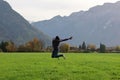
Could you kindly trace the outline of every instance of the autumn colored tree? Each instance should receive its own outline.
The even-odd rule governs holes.
[[[38,38],[34,38],[33,41],[33,45],[34,49],[33,47],[34,51],[41,51],[43,48],[43,42],[42,41],[37,39]]]
[[[115,49],[116,51],[120,51],[120,46],[116,46]]]
[[[17,50],[19,52],[25,52],[26,51],[26,47],[24,45],[20,45]]]
[[[33,41],[31,41],[27,42],[24,46],[24,47],[26,50],[24,51],[30,51],[30,52],[34,51],[34,46]]]
[[[60,46],[60,51],[66,53],[70,50],[70,45],[66,43],[62,43]]]
[[[30,41],[25,44],[24,48],[28,50],[26,51],[41,51],[43,48],[43,42],[37,38],[34,38],[34,39]]]
[[[7,47],[6,45],[7,52],[15,52],[17,49],[13,42],[12,41],[8,41],[10,42],[7,42]]]
[[[46,51],[51,52],[52,52],[52,46],[48,46],[46,49]]]
[[[87,49],[91,51],[95,51],[96,49],[96,45],[92,44],[88,44],[87,47]]]
[[[26,51],[24,52],[32,52],[36,51],[34,52],[42,51],[42,50],[44,46],[43,41],[39,40],[38,38],[34,38],[34,39],[28,42],[23,45],[21,45],[18,47],[18,51],[22,52]]]

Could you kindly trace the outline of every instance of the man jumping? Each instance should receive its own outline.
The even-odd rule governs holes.
[[[55,39],[52,40],[52,48],[53,46],[52,56],[50,57],[55,58],[63,57],[65,59],[64,55],[62,54],[58,54],[59,49],[58,49],[60,42],[67,41],[67,40],[71,40],[72,38],[72,37],[64,39],[60,39],[59,36],[56,36]]]

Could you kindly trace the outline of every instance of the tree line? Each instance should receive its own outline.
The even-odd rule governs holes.
[[[86,53],[91,53],[95,52],[100,53],[120,53],[120,46],[107,47],[105,44],[101,43],[100,43],[98,48],[95,44],[86,44],[84,40],[83,42],[80,46],[79,44],[79,47],[71,47],[70,52],[77,52],[81,53],[79,52]]]
[[[102,53],[120,53],[120,46],[107,47],[105,44],[101,43],[100,44],[98,48],[95,44],[86,44],[84,40],[83,43],[77,47],[78,46],[71,46],[67,43],[62,43],[60,46],[60,52],[67,52],[65,53],[69,52],[70,54],[70,52],[75,53],[95,53],[93,52]]]
[[[29,41],[22,45],[17,46],[13,43],[15,42],[9,41],[2,41],[0,44],[0,52],[52,52],[52,46],[45,47],[44,42],[44,41],[37,39],[39,38],[34,38],[33,40]],[[60,52],[66,53],[70,52],[68,53],[72,52],[70,53],[94,53],[92,52],[104,53],[119,52],[120,52],[120,46],[110,47],[106,47],[106,45],[101,43],[100,42],[100,46],[99,47],[95,47],[97,46],[93,44],[86,44],[84,40],[83,43],[77,47],[78,46],[70,46],[70,44],[66,43],[62,43],[59,48],[60,48]]]
[[[3,52],[38,52],[42,51],[44,46],[44,42],[38,39],[39,38],[34,38],[33,40],[29,41],[22,45],[17,46],[13,43],[15,42],[9,41],[2,41],[0,44],[0,51]]]

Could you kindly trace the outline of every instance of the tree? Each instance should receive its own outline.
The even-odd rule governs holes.
[[[23,51],[31,51],[29,52],[36,51],[42,51],[43,47],[44,46],[42,41],[37,38],[34,38],[34,39],[28,42],[23,46],[19,46],[21,47],[18,49],[22,49],[22,52],[24,47],[25,50]]]
[[[0,52],[2,52],[2,49],[0,49]]]
[[[33,44],[34,48],[33,47],[34,51],[39,51],[43,49],[43,42],[42,41],[37,39],[38,38],[34,38],[33,40]]]
[[[31,52],[36,51],[34,52],[42,51],[44,46],[43,41],[39,40],[38,38],[34,38],[34,39],[28,42],[23,45],[21,45],[18,47],[18,51],[23,52]]]
[[[100,43],[100,53],[105,53],[106,51],[106,46],[105,45]]]
[[[82,45],[82,49],[85,50],[86,50],[86,45],[85,40]]]
[[[25,52],[26,51],[26,47],[24,45],[20,45],[17,50],[19,52]]]
[[[116,46],[115,49],[116,51],[120,51],[120,46]]]
[[[51,52],[52,50],[52,46],[48,46],[46,49],[46,51],[47,51]]]
[[[79,49],[80,51],[82,47],[80,46],[82,45],[79,45]]]
[[[9,52],[15,52],[17,49],[13,42],[11,41],[9,41],[6,47],[8,53]]]
[[[87,47],[88,50],[92,51],[92,52],[96,50],[96,45],[92,44],[88,44]]]
[[[6,46],[8,45],[8,42],[6,42],[2,41],[0,45],[0,47],[3,52],[7,52]]]
[[[66,43],[62,43],[60,46],[60,51],[66,53],[70,50],[70,45]]]
[[[34,51],[34,45],[32,41],[27,42],[24,46],[20,46],[23,47],[24,47],[25,51],[29,51],[27,52],[31,51],[30,52]]]

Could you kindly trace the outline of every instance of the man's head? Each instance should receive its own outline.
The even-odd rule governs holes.
[[[57,37],[54,39],[60,40],[59,36],[55,36]]]

